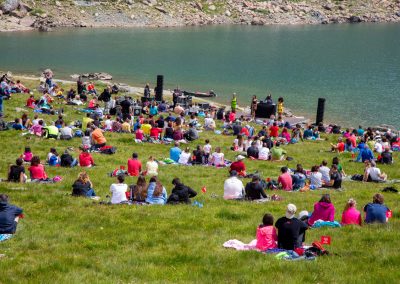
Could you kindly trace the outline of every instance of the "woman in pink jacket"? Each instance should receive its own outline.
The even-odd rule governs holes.
[[[335,210],[334,206],[331,202],[330,195],[328,194],[324,194],[320,200],[320,201],[314,204],[314,210],[308,222],[308,223],[311,227],[317,220],[328,221],[334,221]]]
[[[342,219],[341,224],[344,225],[349,225],[353,224],[357,225],[361,225],[362,223],[361,213],[356,208],[356,201],[352,198],[350,198],[346,205],[344,210],[342,214]]]
[[[265,214],[262,221],[263,222],[257,229],[256,235],[257,241],[256,245],[257,249],[263,251],[274,248],[277,248],[277,235],[276,230],[273,224],[274,224],[274,219],[272,215],[270,214]]]

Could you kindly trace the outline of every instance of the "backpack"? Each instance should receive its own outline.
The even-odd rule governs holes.
[[[356,174],[352,176],[351,179],[351,180],[358,181],[363,181],[363,175],[359,174]]]
[[[307,256],[318,256],[329,255],[329,252],[323,248],[322,244],[319,242],[313,242],[311,247],[305,250],[304,254]]]
[[[99,149],[100,151],[100,153],[105,154],[110,154],[108,155],[115,154],[116,152],[116,148],[112,146],[104,146]]]
[[[83,136],[83,132],[81,130],[77,130],[74,135],[76,137],[82,137]]]
[[[49,164],[50,166],[54,166],[57,165],[58,161],[58,157],[56,155],[52,155],[49,160]]]

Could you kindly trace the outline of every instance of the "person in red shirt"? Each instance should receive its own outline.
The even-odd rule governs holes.
[[[270,133],[270,137],[275,137],[276,139],[279,135],[279,127],[278,127],[276,122],[274,122],[272,126],[269,129]]]
[[[40,163],[40,159],[38,156],[34,156],[31,160],[31,165],[28,169],[30,173],[31,180],[47,180],[48,178],[47,174],[46,174],[44,166]]]
[[[331,143],[331,146],[332,152],[336,152],[335,151],[339,153],[344,152],[345,148],[345,143],[341,140],[343,140],[342,137],[339,137],[338,139],[338,143],[336,145]]]
[[[79,156],[79,165],[82,167],[91,167],[95,165],[93,158],[89,152],[88,153],[88,148],[84,147],[80,155]]]
[[[89,94],[96,94],[96,92],[94,84],[92,82],[89,82],[88,86],[87,84],[87,90]]]
[[[229,172],[235,171],[237,172],[239,176],[246,176],[246,167],[243,161],[245,158],[244,156],[240,155],[238,155],[235,162],[234,162],[230,165],[230,169]]]
[[[241,129],[240,134],[245,136],[247,137],[251,136],[250,135],[248,128],[245,126]]]
[[[236,117],[236,115],[235,111],[231,111],[233,112],[230,112],[229,116],[229,120],[232,124],[233,121],[235,121]]]
[[[35,99],[33,95],[31,95],[28,99],[26,103],[26,106],[33,109],[35,108]]]
[[[132,159],[129,159],[128,162],[128,174],[131,176],[139,176],[142,171],[142,165],[141,161],[138,160],[138,155],[137,153],[133,153],[132,155]]]
[[[159,140],[160,138],[160,134],[162,133],[162,129],[156,127],[152,127],[154,128],[151,128],[150,133],[150,137],[154,139]]]
[[[286,167],[282,167],[281,169],[281,173],[282,173],[278,178],[278,184],[280,184],[282,189],[287,191],[291,191],[293,188],[292,182],[292,178],[290,174],[286,171],[288,171],[288,168]]]

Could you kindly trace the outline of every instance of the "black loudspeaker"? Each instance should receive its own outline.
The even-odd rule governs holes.
[[[199,108],[203,110],[207,110],[210,109],[210,104],[208,103],[198,103]]]
[[[142,108],[140,107],[135,106],[134,108],[133,106],[133,110],[134,116],[139,116],[141,113]]]
[[[274,104],[268,104],[261,102],[262,103],[258,103],[255,116],[258,118],[270,118],[272,114],[273,115],[275,116],[276,114],[276,105]]]
[[[162,101],[163,99],[163,83],[164,79],[163,75],[157,75],[157,84],[155,92],[155,100],[158,101]]]
[[[322,122],[323,122],[324,114],[325,102],[325,98],[319,98],[318,101],[318,105],[316,117],[316,125],[317,125]]]

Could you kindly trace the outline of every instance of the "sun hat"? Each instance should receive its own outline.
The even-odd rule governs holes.
[[[304,210],[300,212],[298,216],[299,219],[301,220],[305,218],[308,218],[309,214],[308,211]]]
[[[287,217],[285,218],[292,219],[294,217],[297,210],[297,207],[293,204],[288,204],[285,216]]]
[[[240,161],[245,159],[246,158],[242,155],[238,155],[236,158],[236,161]]]

